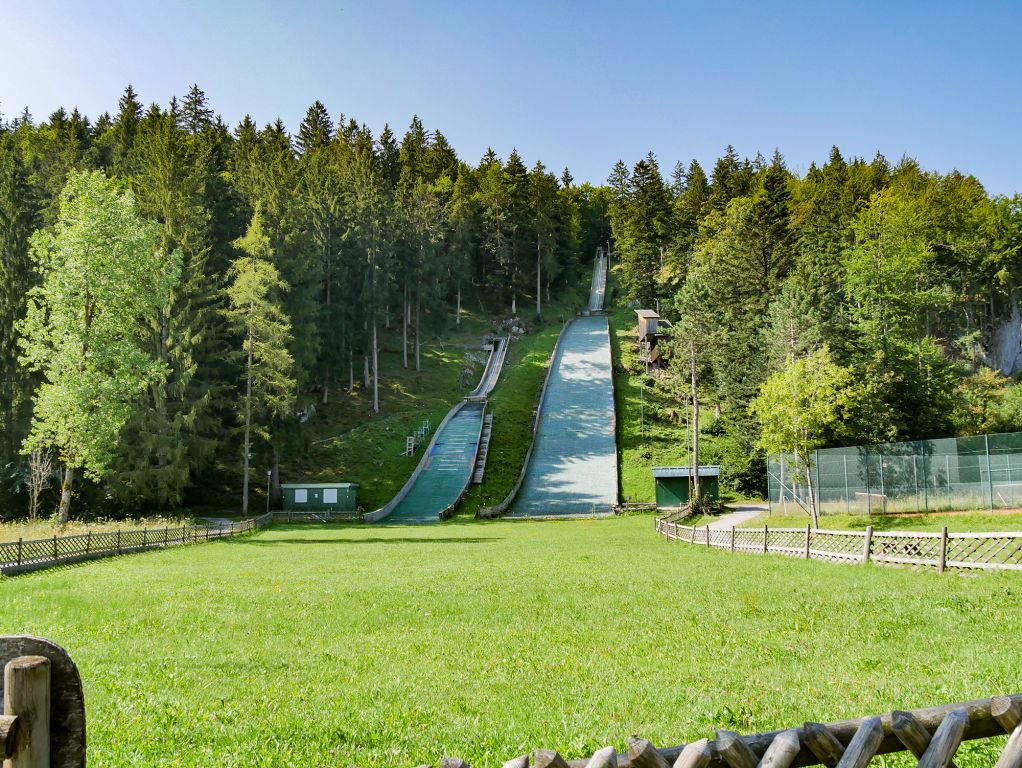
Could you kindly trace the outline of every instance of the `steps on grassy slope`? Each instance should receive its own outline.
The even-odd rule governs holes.
[[[439,426],[413,473],[402,489],[387,505],[364,516],[366,522],[388,521],[406,523],[435,522],[448,514],[461,499],[475,475],[482,472],[478,460],[484,427],[492,423],[492,415],[486,415],[487,397],[498,381],[506,355],[509,337],[495,340],[478,386],[449,412]]]
[[[483,480],[492,428],[493,414],[486,414],[484,418],[472,480],[472,484],[481,484]]]

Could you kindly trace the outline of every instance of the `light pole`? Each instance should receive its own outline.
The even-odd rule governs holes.
[[[270,487],[272,472],[269,468],[266,473],[267,477],[266,504],[266,514],[269,514],[270,508]]]

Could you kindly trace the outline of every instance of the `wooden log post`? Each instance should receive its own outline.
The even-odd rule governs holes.
[[[14,756],[17,748],[18,722],[17,716],[11,715],[0,715],[0,759],[6,759]]]
[[[618,764],[616,749],[612,746],[607,746],[597,751],[588,762],[586,768],[617,768]]]
[[[711,545],[710,541],[711,539],[711,530],[708,524],[704,527],[706,538],[706,545],[708,549]]]
[[[736,526],[731,526],[730,548],[731,552],[735,552],[736,548]]]
[[[19,537],[18,542],[18,555],[17,559],[19,567],[22,563],[23,539]]]
[[[844,752],[844,748],[840,741],[833,735],[827,726],[819,723],[808,722],[803,726],[802,735],[802,740],[805,745],[820,761],[829,768],[836,768]]]
[[[671,768],[671,765],[651,743],[645,739],[631,738],[628,743],[628,757],[631,768]]]
[[[711,758],[711,753],[708,747],[709,742],[706,738],[690,743],[684,747],[675,762],[673,768],[705,768],[710,764]]]
[[[18,731],[14,755],[4,764],[10,768],[50,768],[50,695],[51,661],[43,656],[22,656],[9,661],[4,670],[4,715],[18,717]]]
[[[763,553],[766,554],[768,553],[768,538],[769,534],[768,529],[768,525],[764,525],[764,529],[763,534],[764,532],[763,547]]]
[[[1006,733],[1012,733],[1022,721],[1022,707],[1010,697],[1006,696],[998,696],[992,698],[990,707],[991,715],[998,723],[1003,728]]]
[[[116,539],[117,553],[121,555],[121,530],[118,528],[116,532]]]
[[[804,549],[805,559],[810,559],[811,530],[811,524],[807,524],[806,527],[805,545]]]
[[[556,750],[539,749],[535,751],[533,764],[535,768],[569,768],[567,763]]]
[[[57,537],[58,536],[54,535],[52,540],[53,546],[53,558],[55,561],[58,557],[58,548]]]
[[[863,564],[868,564],[870,560],[872,540],[873,538],[873,525],[868,525],[865,532],[862,560]]]
[[[718,730],[716,736],[716,745],[719,752],[731,768],[757,768],[758,758],[748,745],[743,741],[738,733],[727,730]]]
[[[440,759],[439,768],[469,768],[468,764],[463,760],[459,758],[454,758],[447,757]]]
[[[148,546],[148,542],[147,529],[148,528],[144,527],[143,532],[143,540],[142,545],[144,549]]]
[[[91,551],[91,530],[88,530],[86,536],[86,554],[89,554]]]
[[[968,713],[963,707],[947,714],[935,732],[930,744],[918,764],[918,768],[948,768],[956,751],[962,740],[968,723]]]
[[[911,712],[903,711],[893,711],[891,718],[891,730],[908,750],[914,755],[917,760],[924,755],[932,739],[932,735],[918,720]],[[952,768],[955,763],[951,763]]]
[[[1018,725],[1012,732],[994,768],[1017,768],[1022,765],[1022,725]]]
[[[503,764],[503,768],[529,768],[529,759],[527,755],[520,756],[508,761]]]
[[[872,717],[863,721],[845,750],[838,764],[838,768],[866,768],[884,737],[883,725],[880,717]]]
[[[789,768],[801,750],[801,741],[799,737],[799,732],[795,729],[789,729],[776,735],[759,763],[759,768]]]
[[[944,526],[941,532],[939,557],[938,568],[938,573],[944,573],[946,569],[948,536],[948,530],[946,526]]]

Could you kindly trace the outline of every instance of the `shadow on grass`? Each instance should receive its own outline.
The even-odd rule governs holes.
[[[420,537],[399,537],[387,538],[374,537],[365,539],[331,538],[289,538],[267,539],[252,539],[235,542],[239,544],[258,546],[266,546],[300,544],[360,545],[365,544],[407,544],[411,543],[436,544],[447,544],[484,543],[500,540],[494,537],[442,537],[436,538]]]

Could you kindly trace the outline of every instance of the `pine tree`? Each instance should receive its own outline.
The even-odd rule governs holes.
[[[243,431],[242,458],[243,475],[242,490],[242,513],[247,514],[249,510],[249,478],[253,436],[270,441],[267,425],[273,417],[281,417],[288,413],[293,403],[295,382],[292,376],[294,362],[288,350],[292,328],[281,301],[281,295],[288,287],[272,263],[273,250],[270,239],[265,232],[258,206],[246,235],[235,244],[244,255],[234,262],[229,273],[228,306],[224,313],[236,331],[244,339],[241,355],[243,359],[244,387],[240,402]]]
[[[326,147],[333,139],[334,127],[324,103],[317,100],[307,110],[306,115],[299,128],[297,142],[300,152],[304,154]]]
[[[182,126],[188,133],[197,134],[212,126],[214,113],[208,105],[206,94],[197,84],[192,84],[184,100],[180,115],[180,121]]]

